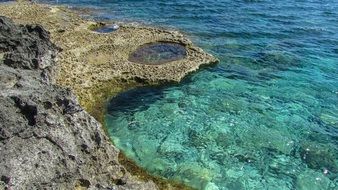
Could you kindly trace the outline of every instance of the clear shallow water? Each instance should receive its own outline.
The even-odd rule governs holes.
[[[219,65],[201,71],[190,76],[182,83],[176,86],[142,88],[126,92],[113,99],[108,107],[106,121],[113,142],[129,157],[152,174],[181,181],[198,189],[300,189],[308,190],[321,189],[338,189],[338,2],[326,0],[297,1],[293,0],[273,1],[188,0],[174,1],[155,0],[103,1],[94,0],[82,1],[62,0],[58,2],[76,6],[83,6],[97,9],[94,16],[100,18],[142,22],[149,24],[176,28],[182,31],[198,45],[218,57],[221,61]]]

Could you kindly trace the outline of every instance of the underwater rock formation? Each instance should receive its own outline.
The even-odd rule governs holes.
[[[62,88],[54,84],[54,72],[56,68],[55,56],[59,50],[49,39],[49,34],[40,25],[16,25],[8,18],[0,17],[0,140],[0,189],[72,189],[76,188],[105,189],[157,189],[156,185],[152,182],[140,182],[133,178],[118,161],[119,151],[110,143],[101,126],[102,125],[80,107],[76,98],[69,89]]]

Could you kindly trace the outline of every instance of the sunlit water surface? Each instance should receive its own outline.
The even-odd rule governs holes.
[[[220,59],[220,63],[215,67],[204,69],[186,78],[184,82],[176,86],[152,87],[133,90],[123,93],[111,100],[106,117],[106,122],[112,141],[129,157],[152,174],[179,181],[198,189],[227,189],[232,190],[251,189],[299,189],[306,190],[327,189],[338,190],[338,2],[330,0],[276,0],[182,0],[178,1],[152,0],[87,0],[83,1],[61,0],[57,2],[79,7],[87,7],[95,9],[92,16],[98,19],[106,19],[121,20],[174,28],[183,32],[198,45]],[[46,1],[53,4],[57,1]]]

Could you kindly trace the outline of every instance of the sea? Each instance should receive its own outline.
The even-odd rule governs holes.
[[[112,98],[107,105],[105,121],[112,142],[131,160],[151,174],[175,181],[200,190],[338,190],[338,0],[162,0],[44,0],[45,3],[66,5],[72,8],[87,8],[93,10],[89,17],[99,20],[113,20],[178,30],[207,52],[212,54],[221,61],[216,65],[204,68],[188,76],[180,83],[131,89]]]

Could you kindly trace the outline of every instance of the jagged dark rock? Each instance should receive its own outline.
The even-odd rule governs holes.
[[[78,188],[101,189],[156,189],[154,182],[140,182],[133,178],[118,162],[118,150],[110,143],[101,126],[96,120],[80,107],[76,98],[71,91],[58,86],[53,83],[53,74],[56,67],[55,57],[59,49],[49,41],[49,34],[40,26],[16,26],[11,20],[0,16],[0,131],[0,189],[71,189]]]

